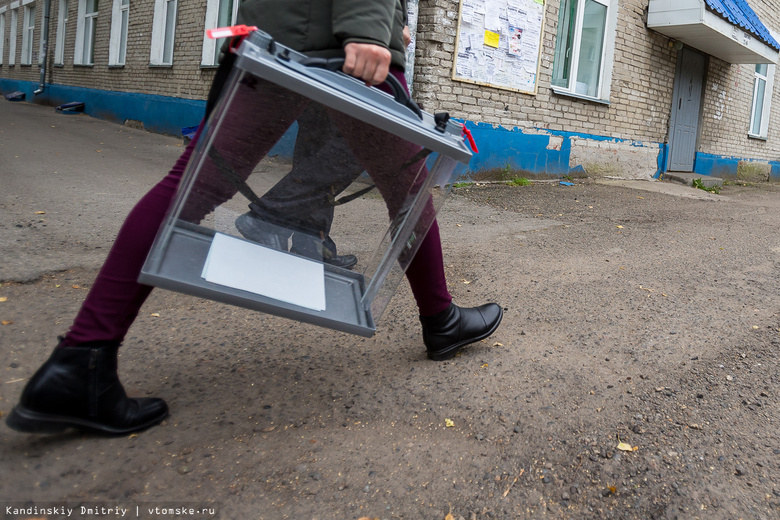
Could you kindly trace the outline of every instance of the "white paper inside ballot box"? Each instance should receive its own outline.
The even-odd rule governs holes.
[[[213,240],[201,275],[206,281],[264,296],[317,311],[325,311],[325,291],[324,266],[320,263],[242,240],[220,233],[216,233]]]

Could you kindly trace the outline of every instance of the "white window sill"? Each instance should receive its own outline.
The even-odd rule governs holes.
[[[562,96],[565,96],[592,102],[607,105],[611,104],[609,100],[601,99],[589,96],[579,94],[563,89],[559,87],[552,86],[550,87],[554,94]]]
[[[747,135],[749,139],[753,139],[758,140],[765,141],[769,140],[767,136],[762,136],[749,133]]]

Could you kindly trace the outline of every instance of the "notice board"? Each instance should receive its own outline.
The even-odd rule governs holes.
[[[451,79],[525,93],[536,94],[541,52],[541,45],[545,11],[544,0],[461,0],[458,19],[457,50]]]

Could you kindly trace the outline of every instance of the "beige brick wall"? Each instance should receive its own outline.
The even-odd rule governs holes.
[[[746,64],[732,65],[711,56],[709,66],[702,115],[701,133],[698,150],[705,153],[743,158],[774,160],[780,160],[780,77],[776,73],[768,136],[767,140],[748,138],[753,91],[755,66]],[[773,32],[780,35],[780,5],[772,0],[750,0],[749,3],[764,24]]]
[[[610,105],[598,104],[551,93],[550,86],[559,0],[547,0],[540,70],[537,95],[530,95],[451,80],[457,28],[458,1],[435,0],[420,3],[420,19],[418,23],[418,47],[415,68],[415,92],[427,110],[447,110],[454,116],[508,127],[531,128],[536,127],[611,136],[617,138],[661,141],[666,136],[674,75],[675,53],[668,45],[668,39],[645,28],[642,16],[648,0],[626,0],[620,2],[615,47],[615,62],[612,80]]]
[[[173,63],[172,67],[150,67],[151,34],[154,0],[130,0],[126,64],[122,67],[108,67],[108,61],[112,0],[100,0],[93,66],[73,66],[77,24],[78,0],[69,0],[69,19],[66,32],[64,66],[53,66],[59,5],[59,0],[52,0],[50,18],[48,82],[65,85],[86,87],[125,92],[135,92],[192,99],[205,99],[214,72],[214,68],[200,68],[206,0],[179,1]],[[8,45],[6,41],[4,63],[0,70],[0,77],[32,81],[39,80],[40,70],[36,64],[30,67],[20,66],[18,56],[16,66],[8,67]],[[43,12],[43,0],[37,0],[36,15],[37,19],[34,51],[37,55]],[[21,32],[18,31],[17,56],[21,51]],[[7,0],[0,0],[0,7],[12,3]],[[6,26],[6,39],[8,35],[10,22],[7,17]],[[22,9],[20,8],[20,28]]]
[[[616,170],[627,171],[638,167],[640,177],[652,175],[657,167],[657,143],[667,143],[677,55],[670,39],[645,27],[648,0],[620,0],[616,31],[614,62],[609,105],[598,104],[552,93],[550,88],[556,29],[560,0],[547,0],[537,95],[521,94],[495,88],[474,85],[450,79],[456,40],[458,1],[436,0],[427,2],[421,1],[415,73],[415,92],[428,111],[448,111],[455,117],[529,131],[533,129],[574,132],[615,138],[614,142],[587,143],[587,139],[572,140],[572,166],[583,164],[590,173],[617,174]],[[728,64],[711,58],[703,104],[699,150],[711,154],[776,160],[780,154],[780,137],[772,131],[780,120],[780,98],[773,103],[769,140],[747,139],[753,84],[753,66]],[[780,9],[769,0],[751,0],[750,4],[770,29],[780,29]],[[627,145],[619,139],[636,141]]]

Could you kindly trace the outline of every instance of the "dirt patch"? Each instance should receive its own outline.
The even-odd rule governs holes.
[[[153,292],[121,351],[120,374],[130,394],[165,397],[172,414],[163,425],[130,437],[104,438],[78,433],[35,437],[0,428],[0,456],[4,462],[2,501],[124,504],[213,503],[223,518],[300,519],[445,519],[571,518],[575,519],[776,518],[780,512],[780,456],[777,293],[780,256],[778,197],[776,191],[726,186],[721,203],[579,181],[575,185],[475,186],[457,189],[441,220],[447,277],[457,304],[472,306],[493,299],[505,307],[505,321],[496,333],[447,363],[426,361],[409,287],[402,285],[373,338],[364,339],[164,291]],[[0,337],[0,412],[8,414],[24,384],[68,326],[96,273],[92,268],[53,273],[32,283],[0,286]]]

